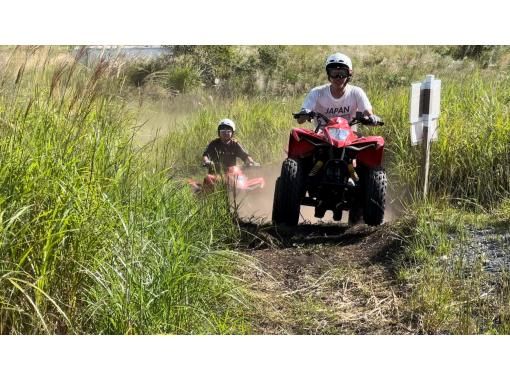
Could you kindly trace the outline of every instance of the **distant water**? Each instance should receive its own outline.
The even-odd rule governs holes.
[[[112,59],[116,59],[118,58],[126,60],[144,60],[156,58],[166,54],[170,54],[172,49],[160,46],[88,46],[82,59],[86,64],[91,64],[98,61],[101,58]],[[76,53],[80,48],[79,47],[75,49]]]

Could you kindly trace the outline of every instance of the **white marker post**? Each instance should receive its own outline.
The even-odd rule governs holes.
[[[437,132],[437,125],[440,112],[440,102],[441,80],[434,79],[434,75],[427,75],[425,81],[418,83],[412,83],[411,88],[410,117],[411,127],[411,142],[413,146],[422,143],[422,161],[421,165],[422,171],[423,196],[427,197],[428,187],[429,159],[430,153],[430,141],[436,141],[438,137]]]

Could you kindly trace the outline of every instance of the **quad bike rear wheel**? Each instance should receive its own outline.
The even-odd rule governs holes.
[[[385,206],[385,201],[387,186],[387,179],[385,171],[382,167],[378,167],[369,169],[366,174],[365,189],[363,209],[363,217],[366,224],[373,226],[382,224],[384,218]]]
[[[300,162],[291,158],[287,158],[282,165],[281,175],[277,181],[277,185],[275,187],[275,195],[273,209],[273,220],[275,224],[285,224],[289,226],[295,226],[298,224],[302,197],[304,193],[304,180],[303,173]]]

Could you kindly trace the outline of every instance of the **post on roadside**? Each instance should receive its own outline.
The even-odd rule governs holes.
[[[411,128],[411,145],[417,145],[421,142],[422,146],[420,183],[423,189],[423,197],[427,198],[428,188],[429,167],[430,151],[430,142],[438,139],[438,120],[440,112],[440,102],[441,80],[434,79],[434,75],[427,75],[423,82],[415,83],[411,84],[410,118]]]

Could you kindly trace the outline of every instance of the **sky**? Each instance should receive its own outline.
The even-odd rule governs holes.
[[[398,45],[407,44],[510,44],[510,34],[507,30],[507,14],[504,10],[504,2],[493,0],[478,1],[466,0],[461,3],[455,1],[433,0],[418,3],[411,0],[359,0],[355,2],[310,1],[298,0],[289,1],[203,0],[166,2],[153,0],[136,1],[90,0],[73,3],[67,0],[21,0],[4,2],[0,24],[0,44],[58,44],[62,45],[91,44],[133,45],[186,44],[300,44],[342,45],[373,44]]]

